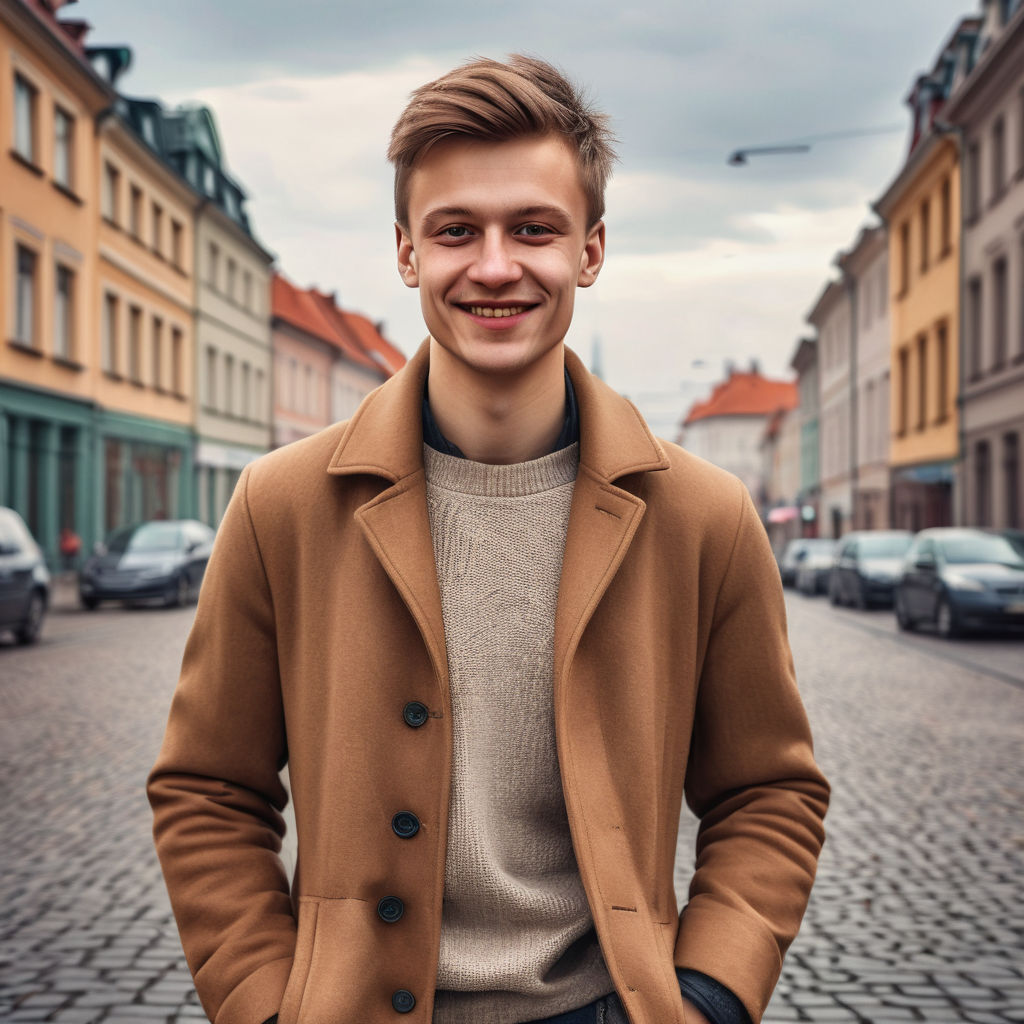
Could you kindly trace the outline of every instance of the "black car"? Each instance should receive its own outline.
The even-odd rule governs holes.
[[[0,506],[0,631],[12,631],[19,642],[25,644],[38,640],[49,603],[50,591],[50,575],[41,551],[21,517],[12,509]]]
[[[213,544],[214,530],[197,520],[156,520],[114,530],[84,566],[79,577],[79,593],[81,604],[92,610],[103,600],[159,599],[167,606],[178,606],[188,603],[198,593]]]
[[[836,545],[836,540],[822,538],[812,538],[804,541],[805,547],[796,571],[795,582],[796,590],[809,596],[827,592]]]
[[[855,605],[861,609],[877,604],[892,605],[894,585],[902,570],[904,557],[913,540],[913,532],[905,530],[867,530],[848,533],[841,538],[829,578],[829,597],[833,605]]]
[[[895,589],[895,612],[900,628],[909,630],[924,622],[932,624],[940,635],[949,637],[970,629],[1024,627],[1024,558],[1004,536],[975,529],[959,528],[932,528],[917,534],[905,560],[903,570]]]

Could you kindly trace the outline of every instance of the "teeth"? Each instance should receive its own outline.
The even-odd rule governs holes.
[[[491,318],[496,317],[501,318],[516,315],[525,311],[526,307],[522,306],[503,308],[483,306],[469,306],[470,312],[476,315]]]

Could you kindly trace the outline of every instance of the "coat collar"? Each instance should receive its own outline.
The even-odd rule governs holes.
[[[326,470],[333,475],[364,474],[382,476],[393,484],[423,469],[421,403],[429,365],[429,341],[425,341],[404,368],[364,400],[346,428]],[[669,468],[667,456],[635,407],[588,371],[577,356],[566,347],[565,361],[579,404],[581,429],[580,464],[608,484],[627,474]]]

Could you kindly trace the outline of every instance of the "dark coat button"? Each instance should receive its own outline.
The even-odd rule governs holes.
[[[401,899],[390,895],[379,900],[377,908],[378,915],[383,922],[390,923],[394,923],[400,920],[404,913],[404,905]]]
[[[411,701],[404,706],[403,713],[403,717],[407,725],[413,728],[418,728],[425,724],[428,718],[428,709],[425,705],[418,701]]]
[[[399,989],[392,995],[392,1005],[395,1011],[402,1014],[410,1012],[414,1009],[416,1001],[412,993],[407,990]]]
[[[395,834],[403,839],[407,839],[411,838],[417,834],[420,828],[420,822],[416,815],[408,811],[401,811],[394,815],[392,822],[392,827]]]

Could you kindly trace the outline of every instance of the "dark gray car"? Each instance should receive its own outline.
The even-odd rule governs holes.
[[[50,589],[50,576],[40,549],[20,516],[10,508],[0,507],[0,631],[12,630],[19,643],[32,643],[38,639],[49,603]]]
[[[959,528],[932,528],[917,534],[905,560],[903,570],[895,590],[895,613],[900,628],[910,630],[922,623],[930,623],[941,636],[953,636],[970,629],[993,628],[1024,628],[1024,559],[1005,537],[975,529]]]
[[[902,570],[904,557],[913,540],[913,532],[906,530],[866,530],[848,533],[841,538],[832,568],[829,583],[829,597],[833,605],[855,605],[861,609],[880,604],[892,605],[894,585]]]
[[[94,556],[86,562],[79,576],[79,598],[86,608],[93,609],[104,600],[133,601],[144,599],[159,599],[167,606],[180,606],[192,600],[198,593],[213,544],[214,530],[197,520],[156,520],[114,530]]]

